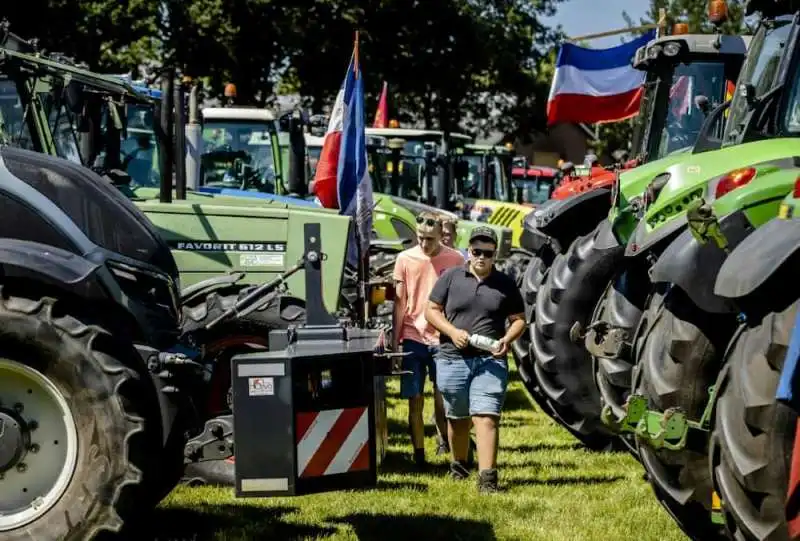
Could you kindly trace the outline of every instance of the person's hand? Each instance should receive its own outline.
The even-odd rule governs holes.
[[[469,334],[465,331],[461,329],[456,329],[450,336],[453,342],[458,349],[462,349],[466,348],[469,344]]]
[[[498,348],[492,353],[495,358],[503,359],[507,357],[509,350],[509,342],[507,338],[503,337],[498,342]]]

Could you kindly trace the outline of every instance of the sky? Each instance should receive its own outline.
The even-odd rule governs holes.
[[[617,29],[627,26],[621,12],[625,11],[636,23],[648,11],[650,3],[648,0],[565,0],[557,6],[557,13],[554,17],[545,19],[546,23],[553,26],[560,24],[567,35],[571,37]],[[602,48],[620,44],[621,36],[610,36],[603,38],[598,38],[588,43],[593,48]],[[628,39],[633,37],[627,34]]]

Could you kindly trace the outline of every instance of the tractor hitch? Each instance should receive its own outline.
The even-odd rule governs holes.
[[[184,448],[184,464],[216,460],[224,460],[234,455],[233,444],[233,415],[224,415],[206,421],[202,433],[189,440]]]
[[[655,449],[665,449],[673,451],[677,451],[685,448],[693,433],[702,433],[707,437],[710,427],[710,420],[716,396],[715,386],[710,386],[709,391],[709,400],[699,421],[690,420],[681,408],[669,408],[663,412],[648,410],[647,398],[641,395],[635,394],[629,396],[624,406],[625,414],[621,417],[614,414],[612,407],[608,405],[604,406],[601,415],[602,422],[613,431],[617,433],[634,433],[640,441]]]
[[[585,349],[593,356],[616,359],[628,356],[633,346],[629,341],[630,335],[630,329],[626,327],[615,326],[603,321],[597,321],[584,329],[580,322],[575,322],[570,330],[570,339],[578,345],[583,340]]]

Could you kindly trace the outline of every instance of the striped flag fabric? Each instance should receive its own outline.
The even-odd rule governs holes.
[[[646,73],[632,67],[631,62],[638,48],[655,38],[655,31],[653,30],[632,41],[608,49],[589,49],[569,43],[563,43],[557,57],[556,68],[547,105],[548,126],[558,123],[596,123],[620,121],[637,115]]]
[[[336,98],[318,162],[312,189],[322,206],[326,208],[339,209],[340,214],[354,217],[362,255],[367,253],[371,236],[372,225],[373,195],[368,169],[366,145],[363,78],[360,72],[358,48],[358,36],[345,78]],[[348,259],[351,264],[357,263],[356,244],[351,242]]]

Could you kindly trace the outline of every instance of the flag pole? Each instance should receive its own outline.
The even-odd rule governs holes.
[[[356,218],[353,223],[355,230],[355,235],[358,265],[357,270],[357,275],[359,292],[359,296],[362,301],[357,309],[357,317],[361,327],[366,327],[369,311],[368,285],[369,277],[368,267],[369,255],[369,249],[365,255],[362,249],[362,241],[358,224],[358,208],[356,211]],[[358,80],[360,71],[359,54],[359,31],[355,30],[354,53],[354,78]],[[372,212],[372,209],[368,209],[367,212]]]

